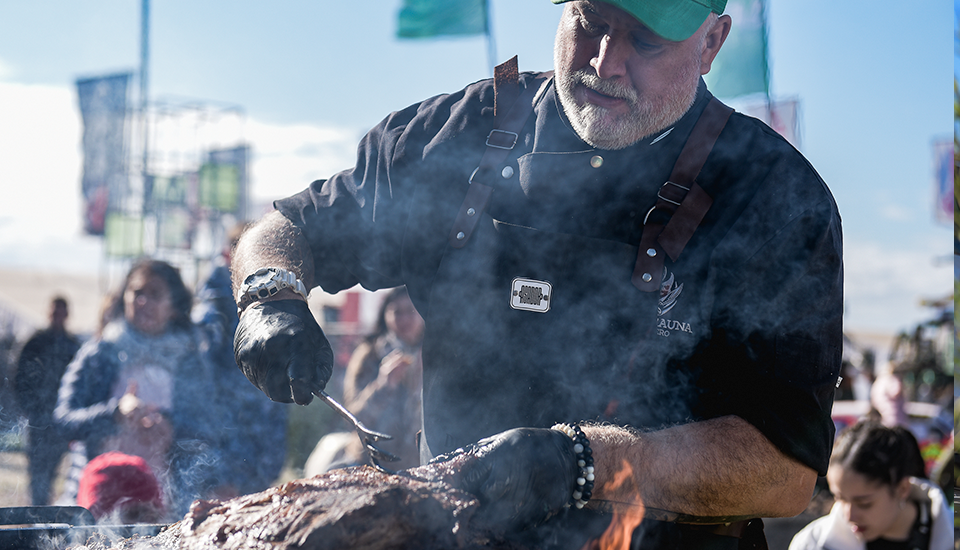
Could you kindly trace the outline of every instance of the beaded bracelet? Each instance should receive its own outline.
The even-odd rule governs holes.
[[[571,426],[564,423],[558,423],[550,428],[568,435],[574,442],[574,451],[576,455],[578,470],[578,475],[576,481],[577,485],[572,495],[573,500],[572,504],[581,509],[591,497],[594,484],[594,463],[588,439],[578,425]]]

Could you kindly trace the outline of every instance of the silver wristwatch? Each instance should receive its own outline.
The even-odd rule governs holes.
[[[290,288],[307,301],[307,291],[304,284],[291,272],[281,268],[269,267],[260,269],[245,278],[237,297],[237,305],[240,310],[254,302],[274,295],[286,288]]]

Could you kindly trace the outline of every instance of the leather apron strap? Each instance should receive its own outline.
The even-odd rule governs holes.
[[[695,181],[721,132],[733,110],[716,99],[712,98],[697,121],[675,164],[669,179],[659,190],[657,203],[647,212],[632,279],[634,286],[644,292],[659,292],[662,279],[665,253],[675,262],[714,201]]]
[[[533,110],[533,100],[541,86],[532,82],[521,94],[519,84],[519,75],[517,67],[517,56],[514,57],[495,68],[494,87],[494,127],[487,136],[485,151],[479,165],[470,176],[469,181],[470,186],[450,232],[448,240],[450,245],[455,248],[463,248],[469,240],[479,221],[481,213],[485,210],[494,188],[482,181],[490,181],[495,177],[497,168],[506,158],[515,145],[526,121]],[[552,71],[543,73],[538,80],[549,79],[552,75]]]

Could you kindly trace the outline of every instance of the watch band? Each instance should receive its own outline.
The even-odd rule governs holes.
[[[304,284],[290,271],[281,268],[269,267],[259,269],[245,279],[237,298],[238,309],[242,310],[252,303],[275,295],[285,288],[289,288],[298,294],[306,301],[308,293]],[[254,282],[258,278],[263,278],[270,274],[269,279],[259,282]]]

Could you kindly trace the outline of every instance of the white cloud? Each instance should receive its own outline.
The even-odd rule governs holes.
[[[909,222],[917,219],[916,212],[912,209],[899,204],[889,203],[879,206],[879,212],[882,218],[890,221],[901,222]]]
[[[0,184],[3,190],[3,199],[0,203],[0,220],[7,222],[0,226],[0,241],[7,242],[12,237],[11,228],[25,223],[31,229],[16,236],[20,243],[36,242],[46,235],[76,235],[80,229],[79,173],[81,162],[79,146],[81,128],[71,92],[65,88],[42,86],[30,86],[0,82],[0,150],[4,158],[0,166]]]
[[[907,330],[936,316],[935,312],[919,303],[924,299],[940,299],[950,295],[953,289],[952,263],[939,261],[945,253],[939,238],[931,238],[908,249],[894,249],[874,241],[845,241],[844,246],[845,294],[845,330]]]
[[[6,80],[12,78],[15,72],[14,67],[3,59],[4,58],[0,57],[0,80]]]
[[[302,190],[313,180],[327,177],[354,164],[359,129],[336,127],[321,127],[306,125],[282,126],[265,124],[251,121],[246,124],[246,138],[252,145],[253,161],[251,165],[252,197],[254,201],[269,201],[291,195]]]

